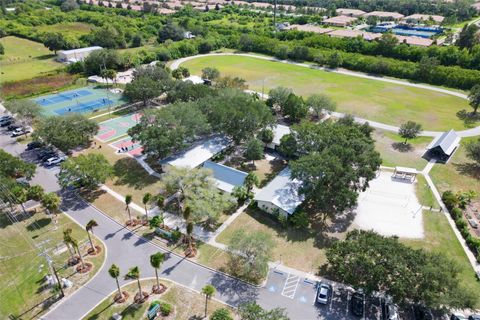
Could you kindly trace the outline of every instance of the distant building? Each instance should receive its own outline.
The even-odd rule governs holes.
[[[271,143],[267,145],[267,148],[274,149],[275,149],[280,145],[280,141],[282,137],[288,134],[290,134],[290,127],[289,127],[285,125],[277,124],[272,130],[274,134],[274,135],[273,139]]]
[[[63,50],[58,52],[58,56],[57,60],[61,62],[74,63],[74,62],[83,61],[91,52],[102,49],[102,47],[98,46],[91,46],[93,47],[88,47],[84,48],[69,50]]]
[[[295,179],[291,180],[291,173],[288,167],[283,170],[269,183],[255,195],[254,199],[257,203],[258,207],[262,210],[272,214],[277,214],[286,217],[294,213],[297,207],[303,202],[304,197],[298,193],[302,183]]]
[[[320,34],[323,34],[328,33],[334,30],[335,29],[330,28],[326,28],[321,26],[317,26],[309,24],[302,25],[294,24],[285,29],[291,30],[295,30],[307,32],[312,32]]]
[[[443,162],[447,162],[456,150],[458,147],[461,139],[453,129],[449,131],[444,133],[438,136],[431,142],[427,148],[426,155],[429,158],[433,158],[439,161]]]
[[[356,9],[340,8],[336,10],[336,13],[339,15],[354,17],[358,17],[362,16],[367,12],[360,10]]]
[[[414,14],[404,18],[403,20],[408,23],[419,23],[428,21],[432,21],[438,24],[440,24],[444,21],[444,17],[439,15],[434,15],[418,14]]]
[[[322,21],[323,24],[340,27],[345,27],[350,25],[356,21],[357,19],[358,18],[347,16],[340,15],[342,16],[337,16],[326,19]]]
[[[434,42],[434,40],[426,38],[419,37],[413,36],[404,36],[396,35],[394,36],[398,39],[399,43],[403,43],[414,46],[428,47],[432,45]]]
[[[340,30],[335,30],[327,34],[332,37],[347,38],[352,38],[361,37],[365,40],[370,41],[380,38],[383,34],[379,33],[366,32],[358,30],[338,29]]]
[[[196,37],[192,32],[188,31],[187,31],[183,33],[183,37],[186,39],[192,39]]]
[[[224,192],[231,193],[236,186],[243,186],[247,173],[224,165],[210,161],[206,161],[203,165],[203,167],[212,171],[213,172],[213,176],[216,182],[217,187]]]
[[[362,17],[368,18],[369,16],[373,16],[378,18],[381,20],[399,20],[405,17],[401,14],[397,12],[376,11],[374,11],[372,12],[367,13]]]
[[[212,137],[207,138],[196,143],[192,146],[185,150],[160,161],[161,166],[164,171],[170,166],[180,167],[195,168],[201,166],[205,162],[228,147],[231,143],[229,139],[221,135],[217,135]]]

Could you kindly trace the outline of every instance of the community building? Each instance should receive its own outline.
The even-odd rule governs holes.
[[[354,17],[358,17],[362,16],[367,12],[360,10],[356,9],[340,8],[336,10],[336,13],[339,15]]]
[[[160,161],[163,171],[164,171],[170,166],[178,167],[195,168],[201,166],[205,162],[224,150],[231,144],[231,141],[226,137],[222,135],[217,135],[200,141],[196,143],[188,149],[166,158]]]
[[[366,13],[363,17],[367,18],[370,16],[376,17],[381,20],[399,20],[405,17],[401,14],[397,12],[378,11],[374,11],[372,12]]]
[[[280,144],[281,138],[291,132],[290,127],[289,127],[285,125],[277,124],[276,126],[272,128],[273,134],[274,134],[272,142],[266,145],[268,146],[265,147],[272,149],[276,149]]]
[[[93,47],[88,47],[84,48],[68,50],[63,50],[58,52],[58,56],[57,60],[61,62],[72,63],[80,61],[83,61],[89,55],[94,51],[103,49],[99,46],[91,46]]]
[[[342,16],[337,16],[326,19],[322,21],[324,24],[339,27],[345,27],[350,25],[357,21],[357,18],[348,16],[346,16],[340,15]]]
[[[291,172],[289,167],[287,167],[278,174],[271,182],[255,195],[254,199],[260,209],[271,214],[280,215],[286,217],[294,213],[297,207],[304,201],[304,197],[298,193],[302,183],[295,179],[291,179]]]
[[[436,137],[430,144],[427,148],[426,154],[427,158],[431,159],[435,159],[441,162],[447,162],[453,154],[457,149],[459,145],[461,139],[458,135],[453,129],[449,131],[444,133]]]
[[[328,33],[333,31],[335,29],[325,27],[308,24],[303,25],[293,24],[283,29],[286,30],[296,30],[306,32],[313,32],[319,34],[323,34]]]
[[[407,16],[403,19],[405,22],[410,23],[417,23],[429,21],[432,21],[438,24],[440,24],[444,21],[444,17],[439,15],[435,15],[417,14],[412,14],[414,15]]]
[[[212,171],[217,187],[223,192],[232,193],[233,189],[237,186],[243,186],[247,173],[224,165],[210,161],[206,161],[203,165],[203,167]]]

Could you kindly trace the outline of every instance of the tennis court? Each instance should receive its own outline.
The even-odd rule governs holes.
[[[124,103],[125,103],[121,94],[117,94],[105,89],[99,89],[92,87],[79,88],[81,89],[65,91],[58,93],[39,97],[33,100],[35,102],[43,109],[45,114],[50,115],[62,115],[72,113],[89,113],[98,111],[103,109],[115,107]]]
[[[97,139],[103,142],[113,141],[127,134],[128,129],[132,127],[137,124],[141,117],[141,114],[137,113],[134,113],[102,122],[99,126],[100,126],[98,134],[96,136]]]
[[[138,156],[142,155],[143,148],[138,142],[134,141],[133,141],[131,137],[127,137],[112,143],[110,145],[120,153],[127,153],[132,156]]]

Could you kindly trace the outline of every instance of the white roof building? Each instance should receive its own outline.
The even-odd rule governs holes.
[[[272,128],[274,135],[273,139],[271,143],[267,145],[268,148],[273,149],[274,149],[280,145],[280,141],[282,137],[288,134],[291,132],[290,127],[285,125],[277,124],[276,126]]]
[[[304,196],[299,194],[299,190],[303,182],[295,179],[291,180],[291,172],[288,166],[283,170],[266,186],[257,193],[254,198],[259,208],[265,211],[273,214],[277,213],[281,215],[286,216],[293,214],[296,209],[304,200]]]
[[[204,84],[204,81],[200,76],[192,75],[188,77],[183,79],[183,81],[189,81],[193,83],[194,84]]]
[[[453,129],[449,131],[444,133],[438,136],[431,142],[427,148],[427,153],[429,153],[432,157],[436,158],[441,161],[447,161],[454,152],[458,147],[461,139]]]
[[[90,53],[94,51],[103,49],[102,47],[98,46],[93,46],[91,47],[81,48],[77,49],[67,50],[63,50],[58,52],[58,61],[65,62],[69,62],[73,63],[74,62],[83,61]]]
[[[208,160],[225,149],[230,145],[231,141],[226,137],[222,135],[218,135],[203,140],[196,143],[188,149],[166,158],[160,161],[160,165],[161,164],[164,170],[168,166],[195,168],[201,165]]]

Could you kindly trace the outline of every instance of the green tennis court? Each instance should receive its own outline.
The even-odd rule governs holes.
[[[98,134],[96,136],[97,139],[103,142],[113,141],[127,134],[128,129],[132,127],[138,123],[142,115],[138,113],[134,113],[102,122],[98,125],[100,126]]]
[[[127,102],[123,99],[121,94],[114,93],[109,90],[90,87],[78,88],[80,89],[71,90],[43,96],[33,99],[43,110],[46,115],[62,115],[72,113],[89,113],[104,109],[112,108]]]

